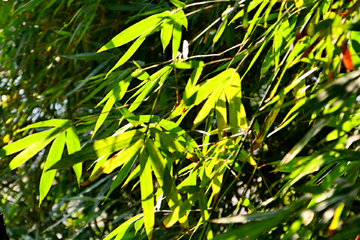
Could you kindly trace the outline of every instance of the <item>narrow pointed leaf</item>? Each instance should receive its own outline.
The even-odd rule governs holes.
[[[132,112],[137,109],[147,96],[150,92],[156,85],[161,77],[168,72],[169,72],[173,69],[169,66],[166,66],[157,72],[153,74],[150,78],[150,80],[147,85],[144,89],[134,101],[131,106],[130,105],[129,111]]]
[[[145,32],[150,31],[156,27],[157,27],[159,23],[161,23],[166,16],[170,15],[170,11],[165,11],[165,12],[153,15],[131,26],[120,33],[116,36],[109,42],[97,51],[100,52],[105,51],[112,48],[121,46],[131,41],[145,33]]]
[[[181,8],[185,7],[186,5],[186,4],[178,0],[170,0],[172,4],[174,4],[176,7]]]
[[[98,130],[101,126],[105,120],[112,108],[116,100],[115,96],[113,95],[111,96],[110,96],[102,110],[100,115],[99,116],[95,125],[94,132],[93,130],[92,138],[94,137]],[[118,88],[117,90],[119,90]],[[115,89],[114,90],[115,92]]]
[[[18,132],[27,130],[32,128],[47,127],[54,127],[63,128],[63,129],[67,128],[71,126],[71,121],[66,119],[51,119],[53,120],[49,120],[36,123],[30,125],[23,128],[19,130],[18,131]]]
[[[143,144],[143,140],[139,140],[128,148],[124,149],[105,161],[99,169],[86,181],[91,182],[95,180],[104,173],[106,174],[110,174],[112,172],[117,168],[127,163],[132,160],[135,156],[137,156],[139,150]]]
[[[41,175],[39,192],[40,192],[39,206],[40,206],[44,198],[45,198],[49,191],[53,182],[54,178],[55,178],[56,170],[54,170],[46,171],[47,168],[55,163],[60,160],[65,146],[65,132],[62,132],[55,140],[52,145],[49,152],[42,175]]]
[[[120,239],[128,232],[136,220],[137,220],[143,217],[143,214],[139,214],[131,218],[122,224],[102,240],[109,240],[114,238],[115,236],[120,237]]]
[[[164,53],[166,48],[170,42],[172,36],[173,30],[173,26],[172,21],[168,20],[162,24],[161,32],[160,36],[163,48],[163,51]]]
[[[176,191],[176,187],[173,179],[170,174],[169,169],[167,168],[165,159],[163,159],[159,151],[155,146],[153,141],[149,138],[145,140],[145,145],[149,155],[149,158],[152,168],[160,186],[163,190],[164,194],[165,195],[169,206],[173,211],[182,204],[181,195]],[[189,229],[189,224],[186,217],[185,219],[177,214],[173,216],[175,216],[186,229]],[[173,223],[177,221],[174,220]]]
[[[292,148],[282,160],[279,165],[280,167],[283,166],[291,161],[305,146],[310,140],[312,138],[318,133],[320,132],[322,128],[328,124],[331,120],[331,118],[329,119],[319,121],[316,125],[315,124],[312,128],[296,145]]]
[[[184,103],[188,106],[192,105],[193,104],[197,105],[201,102],[213,91],[220,85],[229,81],[232,76],[236,73],[236,70],[232,68],[229,68],[212,78],[208,80],[195,92],[190,96],[187,96],[187,97],[186,101],[184,98]]]
[[[225,93],[224,90],[217,101],[215,111],[216,115],[216,119],[218,130],[219,139],[221,140],[224,136],[223,130],[227,127],[227,118],[226,99]]]
[[[70,155],[81,150],[80,141],[76,132],[76,130],[74,126],[72,126],[65,131],[66,135],[66,144],[69,155]],[[78,163],[73,165],[73,169],[77,177],[78,184],[80,184],[80,180],[82,173],[82,163],[80,162]]]
[[[207,117],[209,113],[215,106],[215,104],[218,100],[223,91],[225,84],[222,84],[218,86],[217,87],[215,90],[209,97],[203,106],[200,111],[197,115],[193,123],[193,128],[194,128]]]
[[[133,130],[121,134],[117,136],[107,138],[95,141],[89,144],[84,148],[82,150],[63,158],[49,169],[55,169],[66,168],[71,166],[77,163],[80,163],[89,159],[96,159],[107,154],[115,152],[127,147],[136,142],[142,137],[143,133],[137,130]]]
[[[232,133],[235,134],[239,133],[239,129],[240,130],[247,128],[247,123],[246,114],[241,98],[242,98],[241,85],[241,80],[239,75],[236,71],[233,75],[226,88],[225,87],[225,92],[227,99],[229,103],[229,120],[231,128]]]
[[[155,135],[155,139],[160,140],[161,144],[161,146],[168,150],[168,151],[172,153],[176,151],[180,152],[181,153],[185,151],[185,148],[176,140],[172,138],[169,134],[159,130],[155,128],[151,128],[151,130]]]
[[[115,188],[117,188],[124,180],[128,174],[136,159],[137,155],[137,153],[135,153],[131,158],[130,160],[126,162],[120,170],[116,178],[113,182],[106,196],[106,200],[108,198]],[[130,179],[130,176],[129,177]]]
[[[112,67],[108,73],[107,73],[105,78],[112,72],[122,65],[132,57],[132,56],[137,50],[144,41],[147,38],[142,36],[141,36],[134,42],[126,52],[115,65],[115,66]]]
[[[155,222],[154,201],[153,191],[153,187],[152,172],[151,167],[146,148],[143,145],[140,155],[140,182],[141,198],[144,217],[145,228],[148,239],[152,239],[153,235],[153,231]]]
[[[17,141],[7,145],[4,147],[0,149],[0,157],[2,157],[15,153],[24,149],[37,142],[40,142],[49,137],[60,132],[58,128],[54,128],[49,130],[33,134]]]
[[[41,150],[47,146],[53,139],[57,137],[62,130],[58,128],[54,129],[53,129],[46,131],[47,133],[40,141],[36,142],[35,142],[29,146],[15,157],[3,171],[0,175],[1,175],[18,167],[22,164],[29,160],[30,158],[34,156]]]

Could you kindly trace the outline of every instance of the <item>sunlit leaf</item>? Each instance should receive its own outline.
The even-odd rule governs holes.
[[[71,128],[66,129],[65,133],[66,137],[66,144],[68,152],[69,156],[70,155],[81,150],[80,141],[76,132],[76,130],[74,126],[69,127]],[[82,173],[82,163],[79,162],[79,163],[73,165],[72,167],[77,177],[78,184],[80,184],[80,181]]]
[[[150,162],[148,158],[148,153],[144,145],[140,153],[140,183],[141,195],[142,205],[144,216],[145,227],[148,239],[153,239],[153,230],[155,222],[154,202],[153,189],[152,172]]]
[[[117,228],[114,230],[108,235],[103,239],[105,240],[109,240],[115,237],[115,236],[120,238],[121,239],[130,229],[136,220],[137,220],[143,217],[143,214],[139,214],[131,218],[122,224]]]
[[[59,133],[60,131],[59,129],[55,128],[49,130],[33,134],[24,138],[7,145],[4,147],[0,149],[0,157],[1,157],[15,153],[24,149],[28,147],[33,144],[35,144],[42,141],[47,138],[51,137]]]
[[[49,191],[53,182],[54,178],[55,178],[56,170],[54,170],[46,171],[47,168],[55,163],[60,160],[65,146],[65,132],[62,132],[55,140],[52,145],[48,154],[43,172],[41,176],[40,183],[39,191],[40,193],[39,206],[40,206],[44,198],[45,198]]]
[[[161,32],[160,36],[163,48],[164,53],[166,48],[170,42],[173,32],[173,25],[171,20],[166,20],[161,26]]]
[[[50,169],[57,169],[69,167],[75,164],[80,163],[89,159],[96,159],[105,155],[111,153],[115,152],[127,147],[136,142],[142,137],[143,133],[136,130],[131,130],[133,131],[128,131],[117,136],[105,138],[105,139],[95,141],[83,148],[82,150],[63,158],[51,167]]]
[[[112,72],[122,65],[128,60],[132,57],[132,56],[137,50],[144,41],[146,38],[146,36],[141,36],[134,42],[126,52],[115,65],[115,66],[112,67],[108,73],[107,73],[105,78]],[[147,35],[145,32],[144,35]]]
[[[35,142],[30,145],[24,150],[15,157],[12,160],[6,168],[2,171],[1,175],[18,167],[22,164],[29,160],[30,158],[34,156],[41,150],[47,146],[53,139],[57,137],[62,130],[58,128],[57,128],[46,131],[46,134],[44,134],[42,139],[40,139],[40,141]]]
[[[165,11],[165,12],[153,15],[131,26],[120,33],[116,36],[109,42],[98,50],[98,52],[106,51],[107,50],[112,48],[121,46],[133,40],[146,32],[150,31],[156,27],[163,21],[165,17],[169,15],[170,13],[169,11]]]

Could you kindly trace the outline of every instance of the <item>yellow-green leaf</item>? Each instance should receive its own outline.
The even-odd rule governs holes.
[[[112,48],[121,46],[131,41],[145,33],[152,30],[158,26],[164,19],[166,16],[170,15],[170,11],[165,11],[165,12],[153,15],[131,26],[120,33],[112,39],[105,45],[97,51],[100,52],[105,51]]]
[[[32,157],[36,155],[39,151],[46,147],[53,139],[57,137],[62,130],[58,128],[57,128],[46,131],[47,134],[40,140],[36,142],[35,142],[29,146],[15,157],[3,171],[0,175],[1,175],[16,168],[27,161],[28,160]]]
[[[142,205],[144,216],[145,228],[148,238],[148,239],[152,239],[153,235],[153,230],[155,222],[154,202],[153,189],[152,171],[146,148],[143,146],[140,153],[140,181],[141,197]]]
[[[166,48],[170,42],[173,31],[173,24],[171,20],[166,20],[162,25],[160,36],[160,37],[162,44],[164,53]]]
[[[96,159],[105,155],[111,153],[118,151],[133,144],[139,140],[143,135],[143,133],[137,130],[131,130],[133,131],[128,131],[121,134],[117,136],[114,136],[99,140],[93,142],[89,144],[84,148],[82,150],[63,158],[49,169],[56,169],[65,168],[73,165],[77,163],[80,163],[89,159]]]
[[[80,142],[74,126],[69,127],[71,128],[66,129],[65,133],[66,135],[66,144],[69,156],[70,155],[81,150]],[[82,163],[80,162],[78,163],[73,165],[73,169],[77,177],[78,184],[80,184],[80,180],[82,173]]]
[[[0,149],[0,157],[2,157],[15,153],[24,149],[35,143],[43,141],[44,139],[52,136],[55,135],[60,132],[60,130],[56,128],[54,128],[49,130],[33,134],[24,138],[7,145],[4,147]]]
[[[116,69],[122,65],[127,61],[130,59],[130,58],[137,50],[144,41],[146,38],[145,36],[141,36],[134,42],[126,52],[115,65],[110,70],[106,75],[105,77],[106,79],[108,75]]]
[[[52,145],[46,160],[42,175],[41,175],[39,191],[40,193],[39,205],[40,207],[41,203],[49,191],[56,174],[56,170],[54,170],[46,171],[46,169],[60,160],[65,146],[65,132],[62,132],[55,140]]]

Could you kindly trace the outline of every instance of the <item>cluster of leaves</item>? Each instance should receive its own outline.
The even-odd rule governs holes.
[[[0,211],[4,213],[9,235],[16,239],[76,238],[133,239],[278,239],[302,238],[355,239],[359,234],[359,164],[358,160],[359,134],[360,45],[359,20],[360,1],[341,0],[337,1],[217,0],[200,2],[172,0],[168,1],[142,0],[131,2],[116,0],[103,2],[74,0],[49,1],[32,0],[26,3],[8,1],[0,3],[0,18],[1,117],[0,178],[2,182]]]

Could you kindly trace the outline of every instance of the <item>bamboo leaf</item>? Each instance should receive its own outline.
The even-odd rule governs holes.
[[[187,5],[186,4],[178,0],[170,0],[172,4],[173,4],[177,7],[179,8],[183,8]]]
[[[235,71],[225,89],[225,93],[229,104],[229,120],[231,128],[232,134],[236,134],[240,131],[247,128],[247,124],[246,113],[243,105],[241,100],[242,96],[241,87],[241,80],[239,74]]]
[[[215,104],[218,100],[223,91],[225,84],[220,84],[222,85],[217,86],[215,90],[211,94],[208,99],[203,106],[200,111],[197,115],[193,123],[193,129],[208,116],[209,112],[214,108]]]
[[[68,152],[69,156],[70,155],[81,150],[80,141],[76,132],[76,130],[74,126],[71,126],[71,127],[65,130],[66,138],[66,144]],[[78,163],[73,165],[73,169],[77,177],[78,184],[80,184],[80,181],[82,173],[82,163],[80,162]]]
[[[171,20],[166,20],[161,26],[161,31],[160,38],[162,43],[163,49],[163,51],[164,53],[166,48],[170,42],[172,36],[173,30],[173,25]]]
[[[129,111],[132,112],[137,109],[144,100],[149,93],[156,85],[161,77],[167,73],[171,72],[172,70],[173,69],[169,66],[166,66],[152,75],[151,75],[150,79],[148,83],[141,93],[139,95],[134,101],[131,106],[130,105]]]
[[[47,168],[55,163],[60,160],[65,146],[65,131],[64,131],[56,138],[51,147],[47,158],[45,164],[42,175],[41,175],[39,191],[40,193],[39,206],[40,206],[44,198],[45,198],[49,191],[53,182],[54,178],[55,178],[56,170],[46,171]]]
[[[131,26],[123,31],[117,35],[112,39],[105,45],[98,50],[98,52],[102,52],[112,48],[121,46],[131,41],[145,33],[154,29],[163,21],[165,17],[170,15],[170,11],[166,11],[161,13],[153,15]]]
[[[106,154],[112,153],[120,150],[131,145],[136,142],[142,137],[143,133],[136,130],[132,130],[113,137],[109,137],[104,139],[95,141],[84,148],[82,150],[63,158],[54,165],[49,168],[52,169],[57,169],[66,168],[78,163],[80,163],[89,159],[96,159],[105,155]]]
[[[18,167],[22,164],[24,163],[32,157],[36,155],[39,151],[46,147],[53,139],[57,137],[62,130],[58,128],[57,128],[46,131],[47,134],[44,134],[43,138],[39,141],[35,142],[27,147],[27,148],[17,155],[2,172],[0,175],[2,175],[9,171],[10,171]]]
[[[178,141],[174,139],[168,134],[155,128],[150,128],[151,132],[155,135],[155,139],[160,140],[161,144],[161,146],[168,150],[168,151],[172,153],[176,151],[180,152],[181,153],[185,151],[185,149]]]
[[[110,96],[102,110],[100,116],[99,116],[95,125],[94,132],[93,130],[92,138],[94,137],[98,130],[101,126],[105,120],[112,108],[116,100],[115,96],[113,95],[111,96]],[[119,94],[115,92],[117,90],[119,90],[117,87],[115,90],[114,88],[114,94]]]
[[[176,187],[173,179],[170,174],[169,170],[166,166],[166,161],[162,157],[159,151],[155,146],[153,141],[148,138],[145,142],[146,149],[149,155],[149,158],[152,168],[160,186],[163,190],[165,196],[170,207],[173,211],[182,204],[181,195],[176,191]],[[187,221],[188,220],[183,218],[179,219],[179,215],[175,214],[176,219],[180,221],[186,229],[190,229]],[[168,228],[172,225],[167,224]],[[172,223],[174,223],[177,221],[173,220]],[[175,210],[178,211],[180,210]]]
[[[125,94],[130,83],[132,79],[132,76],[128,76],[125,80],[121,81],[112,89],[98,105],[100,105],[104,100],[105,99],[107,99],[107,101],[95,125],[94,131],[92,137],[93,138],[98,130],[101,126],[105,120],[112,108],[112,107],[117,100],[121,100]]]
[[[106,174],[108,174],[112,172],[118,167],[126,163],[132,159],[138,152],[143,144],[143,142],[141,139],[127,148],[123,150],[118,154],[111,158],[103,164],[102,168],[102,172]]]
[[[49,120],[36,123],[29,125],[17,131],[18,132],[24,131],[32,128],[47,127],[56,127],[64,129],[70,127],[71,125],[71,121],[66,119],[51,119],[53,120]]]
[[[93,174],[90,177],[83,185],[87,185],[89,183],[94,181],[95,180],[104,173],[109,174],[119,167],[126,164],[137,156],[138,152],[143,144],[143,142],[140,138],[140,140],[133,144],[129,147],[120,151],[109,159],[105,158],[106,162],[103,162],[102,166]]]
[[[154,203],[153,188],[152,172],[151,167],[146,148],[143,146],[140,153],[140,181],[141,197],[142,205],[144,216],[144,220],[146,232],[149,240],[153,238],[153,232],[155,221]]]
[[[136,159],[137,155],[138,154],[134,154],[130,160],[124,163],[123,167],[121,168],[115,180],[113,181],[109,191],[108,192],[106,196],[105,200],[108,198],[115,188],[117,188],[124,180],[128,174]],[[128,179],[132,179],[130,175]],[[126,154],[125,157],[127,157]]]
[[[15,153],[24,149],[35,143],[40,142],[44,139],[57,134],[59,131],[59,129],[55,128],[49,130],[33,134],[17,141],[7,145],[4,147],[0,149],[0,157],[2,157]]]
[[[146,38],[147,34],[145,32],[144,36],[139,37],[130,47],[126,52],[115,65],[107,73],[105,78],[107,78],[107,76],[115,70],[122,65],[132,57],[132,56],[137,50],[144,41]]]
[[[183,69],[191,69],[193,68],[197,69],[203,67],[204,63],[202,61],[198,61],[190,60],[191,61],[182,62],[178,62],[178,61],[170,65],[173,66],[174,68]],[[196,70],[195,71],[196,73]]]
[[[133,225],[135,221],[136,221],[143,217],[143,214],[139,214],[131,218],[122,224],[102,240],[109,240],[115,237],[115,236],[120,239],[128,232]]]
[[[310,140],[312,138],[318,133],[319,133],[322,128],[328,124],[331,120],[331,118],[329,119],[319,121],[315,126],[314,124],[313,128],[292,148],[282,160],[280,163],[279,167],[283,166],[291,161],[305,146]]]
[[[193,104],[197,105],[201,102],[213,91],[220,85],[229,81],[233,76],[236,72],[236,70],[232,68],[230,68],[226,70],[215,76],[215,77],[208,80],[195,92],[190,96],[186,96],[186,100],[184,100],[184,103],[188,106],[193,105]],[[193,90],[192,89],[191,90],[189,86],[189,91]]]
[[[182,34],[182,26],[180,22],[178,21],[176,21],[174,25],[173,32],[172,49],[172,56],[174,60],[177,57],[179,49],[181,44]]]

